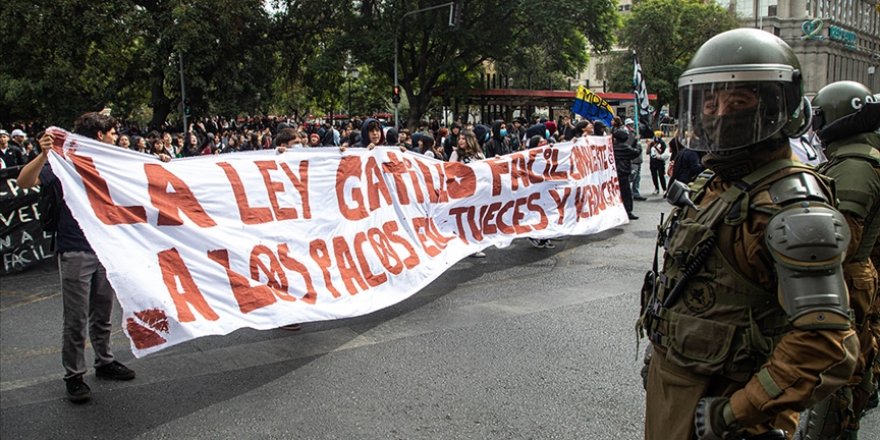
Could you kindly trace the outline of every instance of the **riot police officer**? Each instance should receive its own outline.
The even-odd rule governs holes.
[[[807,440],[856,438],[860,418],[875,387],[872,371],[875,355],[875,338],[870,324],[876,321],[879,313],[877,299],[878,273],[870,258],[880,236],[880,136],[873,131],[880,128],[880,105],[866,86],[854,81],[840,81],[828,85],[819,90],[813,100],[813,127],[822,143],[828,160],[816,170],[835,180],[839,209],[844,215],[852,232],[853,239],[848,248],[843,267],[855,319],[855,327],[859,338],[860,352],[855,372],[849,384],[805,413],[801,421],[799,438]]]
[[[810,107],[803,95],[800,65],[790,46],[774,35],[756,29],[736,29],[716,35],[700,47],[679,80],[680,140],[686,148],[706,152],[702,162],[709,169],[688,188],[678,182],[666,195],[676,205],[657,238],[663,246],[663,267],[647,279],[640,324],[651,341],[654,353],[647,370],[645,438],[672,440],[742,438],[782,428],[790,439],[797,425],[797,413],[834,392],[850,379],[858,350],[841,264],[851,236],[844,216],[833,207],[834,196],[827,182],[810,168],[792,161],[788,138],[802,134],[809,126]]]

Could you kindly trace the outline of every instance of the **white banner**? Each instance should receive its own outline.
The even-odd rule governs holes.
[[[201,336],[228,333],[243,327],[270,329],[288,324],[359,316],[398,303],[421,289],[462,258],[491,245],[505,246],[518,237],[546,238],[572,234],[591,234],[628,222],[620,200],[610,137],[592,137],[469,164],[447,163],[387,147],[372,150],[350,149],[341,154],[336,148],[296,149],[280,154],[270,150],[179,159],[164,164],[153,157],[114,147],[53,128],[57,143],[48,160],[64,188],[65,199],[103,265],[123,310],[123,326],[137,357]]]

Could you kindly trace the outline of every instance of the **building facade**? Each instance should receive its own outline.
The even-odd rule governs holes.
[[[806,95],[813,96],[823,85],[840,80],[853,80],[864,84],[876,93],[880,90],[880,0],[714,0],[720,5],[735,13],[743,25],[760,29],[777,35],[789,44],[798,56],[804,74]],[[607,92],[606,66],[613,58],[592,53],[588,68],[571,79],[573,84],[583,84],[597,92]],[[628,14],[632,8],[632,0],[620,0],[618,6],[620,14]],[[616,47],[613,52],[627,50]]]
[[[877,0],[718,0],[718,3],[736,12],[745,25],[761,29],[779,36],[791,46],[799,58],[805,79],[805,91],[809,97],[830,82],[849,80],[860,82],[876,92],[880,90],[880,47],[880,7]]]

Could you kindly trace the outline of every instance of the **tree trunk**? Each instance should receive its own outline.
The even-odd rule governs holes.
[[[407,119],[406,127],[412,132],[417,129],[422,117],[425,113],[430,103],[431,96],[429,92],[424,91],[418,95],[413,95],[407,90],[407,94],[410,106],[409,111],[409,115]]]
[[[164,71],[160,68],[153,68],[151,71],[151,107],[153,111],[152,118],[148,126],[149,129],[159,129],[166,120],[171,110],[170,105],[170,101],[166,96],[164,92]]]

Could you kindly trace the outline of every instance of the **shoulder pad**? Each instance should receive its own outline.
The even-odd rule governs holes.
[[[820,181],[818,177],[809,172],[798,172],[786,176],[773,183],[769,189],[769,194],[773,202],[780,205],[786,205],[794,202],[807,201],[811,200],[829,203],[829,198],[826,194],[825,188],[825,184]]]
[[[875,167],[880,166],[880,151],[867,144],[851,144],[838,148],[833,154],[833,158],[858,158],[863,159],[871,163]]]
[[[828,328],[848,329],[851,325],[848,295],[841,265],[851,238],[851,233],[844,216],[825,204],[811,204],[807,201],[803,207],[790,205],[771,218],[768,224],[765,239],[774,262],[779,286],[779,295],[782,305],[794,327],[806,330]]]
[[[839,160],[835,159],[834,163],[825,170],[825,175],[834,179],[839,210],[851,213],[860,218],[866,218],[880,199],[880,175],[870,162],[862,159]]]

